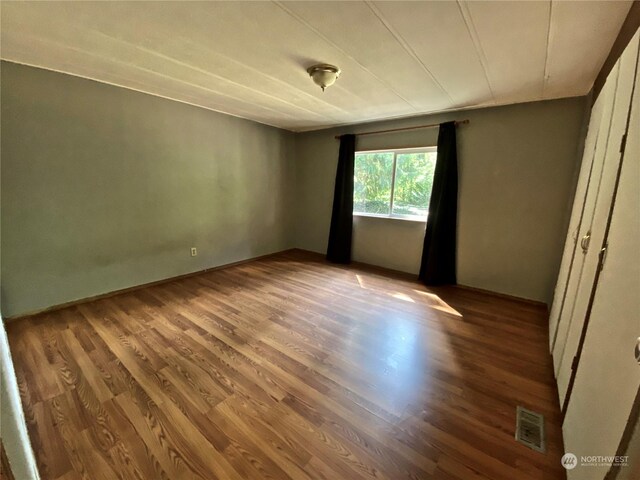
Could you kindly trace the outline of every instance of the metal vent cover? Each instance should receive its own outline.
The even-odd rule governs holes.
[[[538,452],[544,453],[546,449],[544,425],[544,416],[518,405],[516,413],[516,430],[515,439],[519,442]]]

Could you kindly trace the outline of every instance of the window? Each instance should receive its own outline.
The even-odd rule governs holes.
[[[437,154],[436,147],[425,147],[427,148],[356,152],[354,174],[354,205],[353,214],[358,215],[403,218],[421,220],[426,220],[433,181]]]

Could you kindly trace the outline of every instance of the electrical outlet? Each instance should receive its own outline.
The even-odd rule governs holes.
[[[192,247],[191,250],[191,256],[193,257],[197,256],[197,251],[196,247]]]

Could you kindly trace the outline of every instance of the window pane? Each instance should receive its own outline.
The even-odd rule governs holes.
[[[354,180],[354,212],[359,213],[384,214],[388,215],[390,212],[390,202],[393,162],[393,152],[379,152],[377,153],[358,153],[355,157]]]
[[[396,176],[394,190],[393,214],[402,215],[426,216],[433,183],[437,152],[421,152],[419,153],[398,153],[396,161]]]

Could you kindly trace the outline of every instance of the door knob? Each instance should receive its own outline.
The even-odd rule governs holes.
[[[589,246],[590,240],[591,231],[590,230],[582,237],[581,242],[581,246],[583,253],[587,252]]]
[[[640,366],[640,337],[638,337],[635,348],[635,356],[636,360]]]

